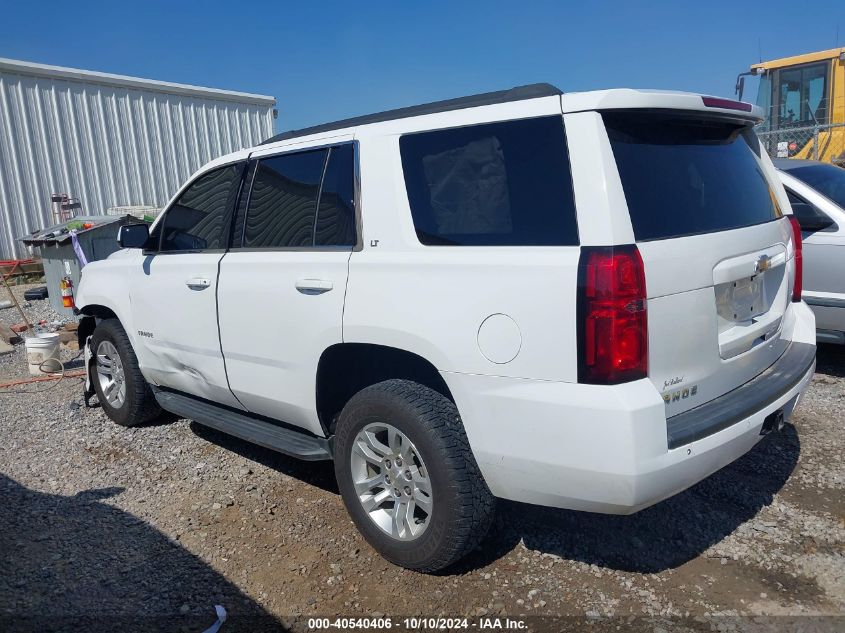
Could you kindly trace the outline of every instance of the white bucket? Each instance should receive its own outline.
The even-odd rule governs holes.
[[[32,336],[25,339],[25,345],[30,374],[34,376],[41,376],[51,373],[56,373],[61,371],[60,355],[60,339],[59,334],[53,333],[44,333]]]

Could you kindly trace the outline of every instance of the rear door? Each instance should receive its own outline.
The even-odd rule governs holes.
[[[356,242],[355,195],[355,149],[350,139],[333,139],[333,145],[314,149],[264,150],[251,155],[249,196],[242,200],[236,220],[233,249],[221,260],[218,303],[220,338],[231,390],[248,410],[323,434],[315,412],[317,366],[323,350],[342,341],[342,319],[350,255]]]
[[[695,111],[607,111],[602,114],[619,174],[635,238],[645,265],[649,324],[649,377],[663,396],[670,416],[694,407],[734,389],[769,367],[784,351],[788,343],[780,337],[791,294],[793,257],[790,225],[782,212],[759,151],[759,144],[748,123]]]

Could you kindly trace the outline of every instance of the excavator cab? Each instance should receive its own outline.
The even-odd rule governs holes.
[[[741,74],[737,80],[737,91],[741,97],[745,76],[751,75],[759,77],[757,104],[766,112],[766,119],[756,130],[773,157],[806,158],[841,164],[845,163],[845,47],[829,50],[770,61],[752,65],[749,72]]]

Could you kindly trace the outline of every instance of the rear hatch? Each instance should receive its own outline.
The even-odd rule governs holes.
[[[693,111],[631,110],[602,112],[623,187],[635,237],[645,268],[649,341],[649,377],[663,396],[669,417],[695,407],[724,394],[753,378],[775,362],[789,344],[781,338],[782,322],[790,301],[792,278],[790,224],[782,214],[770,182],[766,178],[759,153],[759,145],[750,127],[754,122]]]

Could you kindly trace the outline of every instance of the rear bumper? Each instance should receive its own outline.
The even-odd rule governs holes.
[[[814,371],[814,322],[807,306],[797,303],[798,317],[802,320],[800,337],[793,337],[793,351],[806,361],[801,368],[780,367],[782,375],[757,377],[768,384],[765,398],[752,396],[753,405],[725,407],[728,425],[719,418],[706,434],[670,449],[665,404],[649,379],[609,387],[605,386],[549,382],[443,372],[443,376],[456,399],[472,449],[488,485],[495,496],[541,505],[615,514],[630,514],[684,490],[745,454],[760,440],[765,417],[780,410],[788,421]],[[798,355],[781,359],[796,362]],[[717,412],[717,400],[709,404]],[[748,391],[739,395],[747,401]]]
[[[711,401],[667,419],[667,436],[669,449],[674,449],[706,437],[746,419],[796,386],[815,365],[816,346],[812,344],[793,342],[773,365],[756,377],[732,391]]]

